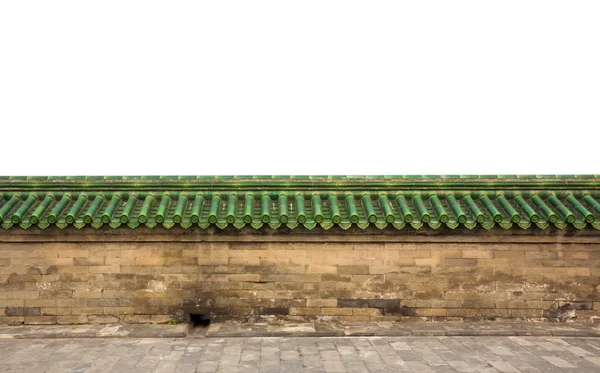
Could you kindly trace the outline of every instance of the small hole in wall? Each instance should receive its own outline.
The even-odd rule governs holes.
[[[205,327],[209,326],[210,322],[210,314],[190,314],[190,322],[193,327]]]

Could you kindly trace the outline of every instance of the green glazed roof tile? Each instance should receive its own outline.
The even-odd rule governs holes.
[[[552,226],[562,229],[572,226],[578,229],[600,229],[600,186],[597,175],[490,175],[324,176],[280,176],[210,176],[4,177],[0,177],[0,225],[7,229],[26,229],[32,226],[44,228],[54,225],[60,228],[90,226],[97,228],[104,226],[115,228],[145,226],[149,228],[180,226],[187,229],[231,226],[236,228],[269,226],[274,229],[304,227],[311,230],[316,224],[326,230],[336,226],[347,229],[354,225],[362,229],[372,225],[382,229],[419,229],[424,226],[432,229],[465,227],[471,229],[480,226],[488,230],[496,226],[506,229],[543,229]]]

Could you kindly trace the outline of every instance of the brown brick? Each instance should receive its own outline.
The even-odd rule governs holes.
[[[495,300],[491,299],[466,299],[462,301],[462,307],[467,308],[495,308]]]
[[[5,311],[5,315],[8,316],[39,316],[40,314],[40,308],[38,307],[6,307]]]
[[[462,258],[466,258],[485,259],[490,259],[494,256],[492,250],[478,249],[471,249],[469,250],[463,250],[462,253]]]
[[[275,283],[275,289],[278,290],[285,290],[300,291],[304,289],[304,285],[306,285],[302,282],[278,282],[280,283]]]
[[[556,308],[552,306],[556,306],[555,302],[551,301],[526,301],[526,307],[529,308],[539,309],[543,309]]]
[[[9,299],[38,299],[39,297],[39,291],[27,290],[23,290],[21,291],[10,291],[6,292],[6,298]]]
[[[336,307],[337,305],[337,299],[307,299],[306,302],[307,307],[317,307],[315,308],[324,307]]]
[[[510,316],[514,318],[541,318],[543,315],[543,310],[537,309],[510,309],[509,312],[510,312]]]
[[[56,324],[57,320],[57,316],[24,316],[24,324]]]
[[[122,319],[127,323],[152,323],[152,319],[151,315],[127,315]]]
[[[24,303],[25,307],[52,307],[56,306],[56,299],[25,299]]]
[[[557,257],[560,258],[570,259],[585,260],[590,260],[591,256],[589,251],[560,251],[558,252],[557,253]],[[526,254],[527,256],[527,251]]]
[[[57,271],[61,274],[86,274],[90,272],[90,267],[88,266],[59,266]]]
[[[475,266],[478,264],[477,259],[463,259],[447,258],[443,261],[445,266],[458,267],[468,267]]]
[[[104,259],[104,264],[110,266],[117,265],[124,266],[122,265],[131,266],[135,265],[135,258],[131,258],[111,257],[107,257],[105,258]]]
[[[51,315],[70,315],[73,309],[69,308],[48,307],[44,307],[46,308],[41,308],[41,314],[42,316]]]
[[[118,317],[110,315],[91,315],[89,316],[88,317],[88,322],[91,324],[107,324],[118,323],[121,321]]]
[[[94,266],[90,267],[90,273],[121,273],[121,266],[119,265],[113,265],[111,266]]]
[[[417,316],[424,317],[443,317],[447,316],[448,312],[447,309],[431,308],[417,308],[416,310],[415,308],[416,314]]]
[[[38,241],[48,234],[53,243],[25,243],[30,236],[23,235],[19,242],[0,243],[0,283],[4,284],[0,296],[0,313],[6,313],[6,307],[39,308],[39,316],[56,316],[56,322],[67,322],[71,312],[84,312],[78,320],[88,320],[87,315],[97,315],[91,322],[106,320],[118,322],[158,322],[168,320],[180,309],[184,300],[198,300],[208,313],[213,307],[220,317],[245,317],[252,314],[276,314],[299,322],[328,312],[327,317],[337,320],[352,318],[374,321],[416,320],[420,317],[438,320],[498,317],[543,317],[543,310],[556,310],[565,298],[587,305],[600,291],[596,289],[600,275],[600,244],[594,244],[595,231],[560,236],[561,242],[550,242],[548,234],[539,235],[529,231],[491,231],[481,235],[465,235],[459,232],[453,236],[420,234],[409,237],[403,235],[373,236],[373,242],[354,242],[372,237],[338,232],[321,236],[316,231],[305,237],[316,242],[285,242],[284,235],[256,235],[252,233],[219,237],[208,231],[193,235],[181,235],[178,228],[167,233],[175,240],[166,240],[166,232],[121,232],[117,230],[79,231],[69,234],[59,231],[35,232]],[[397,299],[402,303],[382,308],[342,307],[343,311],[337,311],[338,299]],[[585,321],[600,315],[597,302],[593,311],[577,310],[579,319]],[[21,322],[26,316],[2,316],[2,322]],[[220,240],[258,240],[262,242],[209,242],[213,237]],[[412,240],[416,242],[374,242],[383,238],[387,240]],[[164,289],[153,289],[152,283],[164,283]],[[357,269],[369,267],[365,273],[351,273]],[[143,315],[123,314],[131,311],[148,313]],[[147,258],[159,261],[140,265]],[[12,232],[11,241],[19,235]],[[105,237],[116,242],[103,242]]]
[[[290,308],[290,315],[310,316],[311,315],[321,315],[321,309],[319,308]]]
[[[76,258],[89,257],[89,250],[87,249],[77,249],[75,250],[58,250],[58,257],[61,258],[66,258],[64,257],[71,258]]]
[[[72,297],[75,298],[101,298],[102,296],[102,291],[100,290],[75,290],[73,293]]]
[[[24,300],[22,299],[0,299],[0,308],[7,307],[24,307]]]
[[[57,316],[57,323],[60,324],[66,325],[73,324],[85,324],[89,321],[87,316]]]
[[[256,266],[260,265],[260,258],[258,257],[230,257],[229,259],[229,263],[227,264],[234,265],[241,265],[252,266]]]
[[[383,274],[394,273],[398,273],[398,267],[396,266],[389,266],[371,265],[373,266],[369,266],[369,273],[372,274]]]
[[[103,314],[103,308],[101,307],[73,307],[70,312],[74,315],[99,315]]]
[[[344,316],[348,316],[352,315],[352,309],[350,308],[322,308],[322,315],[327,315]]]
[[[103,312],[106,315],[118,315],[133,314],[136,308],[132,307],[104,307]]]
[[[229,265],[227,266],[220,266],[210,267],[212,268],[212,272],[216,273],[237,274],[241,274],[246,272],[246,267],[239,265]]]
[[[338,266],[338,273],[339,275],[350,274],[369,274],[369,266],[367,265],[348,265],[344,266]]]
[[[368,308],[351,308],[352,314],[354,316],[367,316],[374,317],[381,316],[381,311],[380,309]]]
[[[100,257],[92,258],[85,257],[83,258],[73,258],[73,265],[78,266],[100,266],[104,265],[105,259],[104,257]]]
[[[260,279],[260,275],[258,274],[246,273],[248,274],[232,274],[228,275],[228,281],[239,282],[258,282]]]
[[[197,257],[197,263],[198,265],[207,266],[229,265],[229,258],[227,257]],[[184,258],[185,256],[185,249],[184,251]]]
[[[87,304],[87,299],[56,299],[57,305],[57,307],[85,307]]]
[[[337,274],[337,267],[332,265],[308,265],[306,271],[308,273],[312,273],[331,274]]]
[[[137,257],[135,260],[135,265],[138,266],[160,266],[168,264],[166,258],[154,257]]]
[[[275,266],[277,273],[281,273],[298,274],[306,273],[306,265],[284,264],[280,264]]]
[[[514,260],[519,260],[524,258],[524,251],[520,250],[515,251],[503,250],[494,250],[494,258],[502,258]]]
[[[371,318],[368,316],[340,316],[335,318],[338,320],[342,322],[356,323],[361,322],[366,322],[370,321]],[[377,318],[380,319],[380,317]]]
[[[10,325],[13,324],[23,324],[24,320],[24,316],[3,316],[1,319],[1,323],[4,324]]]
[[[414,259],[414,266],[427,266],[425,267],[438,266],[442,262],[442,258],[417,258],[419,259]],[[412,265],[400,265],[403,267],[409,267]]]
[[[90,307],[115,307],[119,306],[120,301],[117,299],[104,298],[101,298],[97,299],[88,299],[86,304]]]

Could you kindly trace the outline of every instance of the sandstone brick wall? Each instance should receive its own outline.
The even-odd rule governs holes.
[[[200,232],[156,230],[101,230],[63,231],[53,229],[46,231],[10,231],[0,233],[0,323],[50,324],[187,321],[190,314],[210,314],[213,319],[246,319],[270,316],[296,320],[310,319],[360,321],[380,320],[525,318],[559,320],[596,321],[600,313],[600,236],[593,231],[481,231],[430,231],[391,233],[374,230],[343,232],[224,232],[216,231]]]

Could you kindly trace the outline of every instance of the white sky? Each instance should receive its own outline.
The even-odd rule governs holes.
[[[0,175],[315,174],[600,173],[600,1],[209,1],[118,1],[0,1]]]

